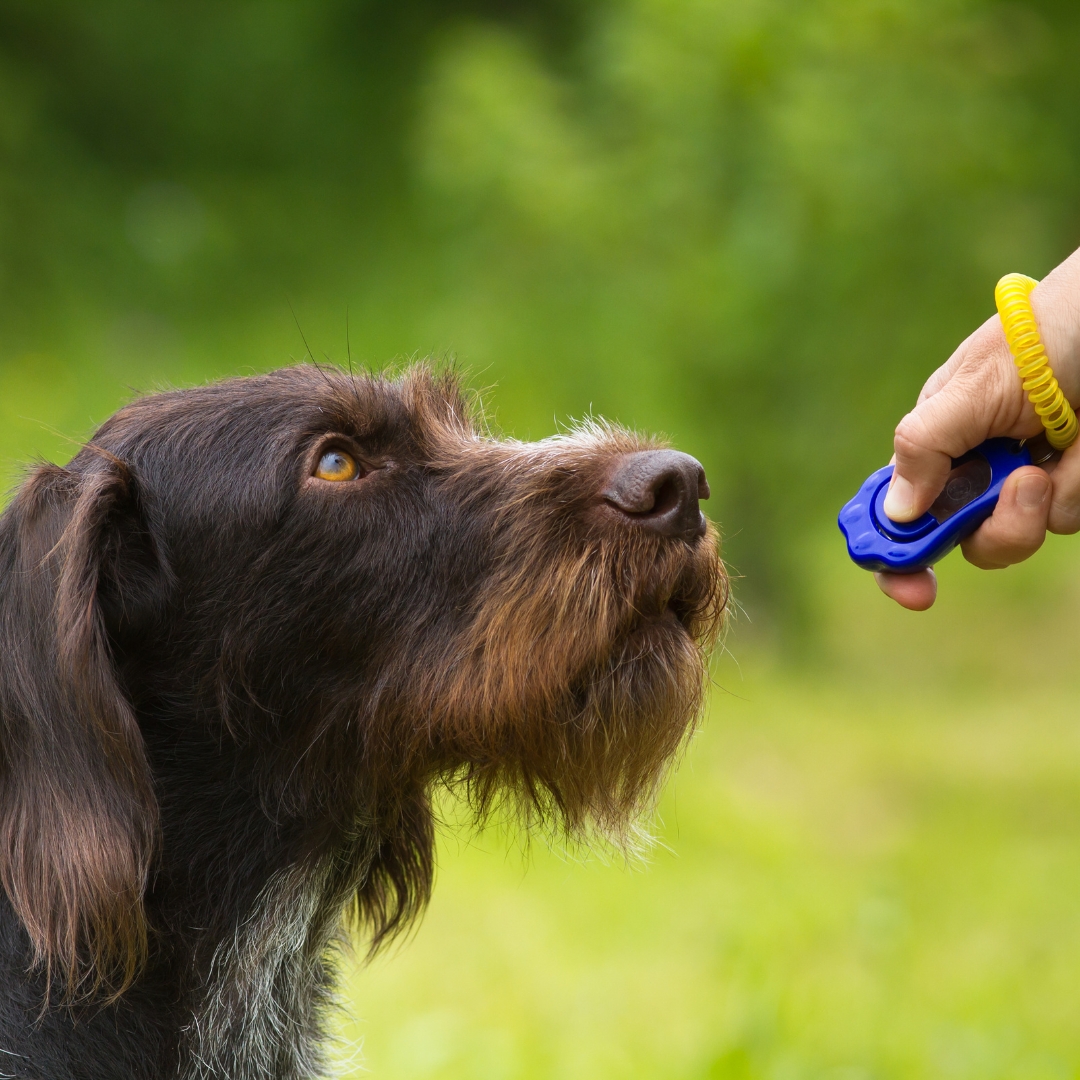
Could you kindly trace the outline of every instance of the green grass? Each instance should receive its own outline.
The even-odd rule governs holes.
[[[1075,550],[1059,544],[1036,569],[984,576],[950,559],[938,609],[919,618],[891,609],[855,571],[836,562],[821,572],[846,616],[847,633],[800,671],[753,662],[764,654],[747,646],[743,673],[722,661],[708,719],[664,795],[659,816],[660,844],[641,868],[566,858],[535,843],[528,858],[507,838],[452,832],[441,839],[435,899],[416,937],[348,978],[350,1075],[403,1080],[826,1078],[925,1077],[1049,1079],[1080,1076],[1080,725],[1067,671],[1037,680],[1038,625],[1060,651],[1070,645],[1063,620],[1075,607]],[[1050,601],[1035,586],[1062,566]]]

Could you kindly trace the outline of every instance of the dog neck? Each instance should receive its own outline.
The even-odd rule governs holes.
[[[152,949],[150,978],[186,988],[176,1036],[181,1080],[275,1078],[298,1080],[324,1075],[325,1016],[333,1009],[334,957],[349,946],[342,928],[344,909],[371,876],[379,852],[378,831],[354,807],[316,818],[286,813],[258,787],[250,750],[226,736],[211,736],[212,725],[165,720],[160,714],[142,717],[148,750],[161,791],[161,840],[158,868],[147,897],[148,914],[162,948]],[[331,825],[330,817],[347,821],[347,828]]]
[[[240,1079],[273,1076],[288,1080],[305,1080],[325,1073],[323,1017],[333,1003],[332,970],[328,949],[340,925],[340,906],[328,902],[331,890],[327,865],[312,872],[298,869],[281,871],[267,883],[247,919],[238,921],[232,936],[216,943],[202,993],[180,1034],[181,1080],[205,1080],[224,1077]]]

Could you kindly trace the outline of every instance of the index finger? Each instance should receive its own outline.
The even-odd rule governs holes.
[[[911,521],[925,512],[939,493],[954,459],[993,435],[1031,435],[1039,426],[1033,410],[1025,416],[1026,403],[999,317],[995,315],[983,323],[926,382],[915,408],[898,424],[894,437],[895,463],[894,478],[885,503],[885,513],[895,521]]]
[[[886,516],[897,522],[912,521],[926,511],[940,492],[952,467],[952,460],[985,440],[989,434],[989,418],[982,414],[980,395],[964,391],[958,376],[923,401],[900,421],[894,436],[894,473],[884,505]]]

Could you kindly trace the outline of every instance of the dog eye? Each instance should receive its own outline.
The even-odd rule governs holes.
[[[318,478],[329,481],[348,481],[354,479],[359,473],[359,466],[353,457],[344,451],[335,449],[325,452],[320,459],[315,474]]]

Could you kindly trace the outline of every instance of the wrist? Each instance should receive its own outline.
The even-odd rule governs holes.
[[[1045,278],[1032,292],[1030,298],[1042,341],[1051,367],[1066,398],[1074,407],[1080,404],[1080,260],[1074,255]]]

